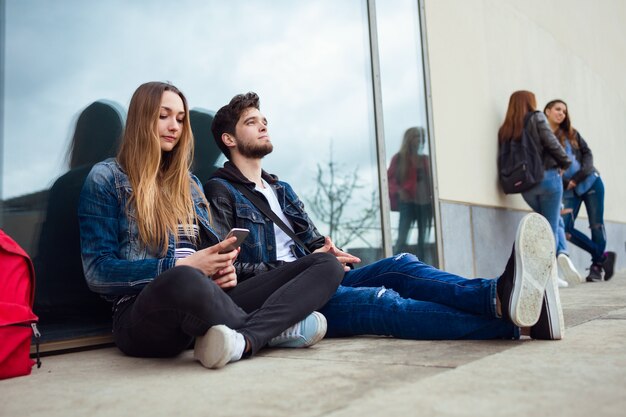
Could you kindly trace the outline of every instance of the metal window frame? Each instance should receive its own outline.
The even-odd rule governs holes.
[[[388,185],[386,171],[386,160],[384,128],[382,94],[377,28],[376,5],[375,0],[367,0],[367,7],[369,38],[371,71],[374,107],[375,141],[377,160],[378,181],[380,210],[380,218],[382,233],[382,245],[384,257],[392,256],[391,226],[390,223],[390,205],[388,197]]]
[[[433,196],[433,210],[435,225],[435,241],[437,249],[438,268],[445,269],[442,235],[441,216],[439,194],[438,183],[435,133],[434,126],[431,80],[430,75],[430,64],[429,60],[425,4],[426,0],[418,0],[418,9],[420,24],[421,47],[423,68],[425,92],[427,124],[429,149],[431,158],[431,172]]]

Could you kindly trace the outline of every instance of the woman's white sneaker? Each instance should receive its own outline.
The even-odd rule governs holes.
[[[574,285],[583,282],[583,279],[579,272],[578,272],[568,256],[562,253],[557,256],[557,260],[559,268],[563,277],[569,284]]]
[[[217,369],[223,367],[228,363],[240,360],[244,352],[246,343],[243,335],[235,331],[224,325],[211,326],[204,336],[196,338],[194,350],[194,358],[201,362],[204,367],[212,369]]]

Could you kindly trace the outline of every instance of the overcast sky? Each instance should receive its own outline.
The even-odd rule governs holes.
[[[105,99],[119,103],[125,110],[135,87],[146,81],[171,81],[186,94],[191,108],[198,107],[215,111],[238,93],[255,90],[261,97],[261,110],[268,118],[275,151],[265,162],[265,168],[292,183],[301,197],[314,187],[316,164],[326,162],[332,140],[335,159],[350,171],[358,167],[362,181],[371,192],[376,186],[376,175],[371,74],[368,39],[367,14],[364,1],[301,0],[233,1],[202,0],[164,1],[6,0],[5,91],[2,198],[6,199],[48,188],[67,168],[64,158],[77,116],[81,110],[96,100]],[[425,125],[424,93],[416,0],[377,1],[387,160],[397,151],[404,131],[410,126]]]

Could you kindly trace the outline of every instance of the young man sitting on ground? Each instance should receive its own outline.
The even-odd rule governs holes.
[[[467,279],[435,268],[422,262],[412,254],[402,253],[356,269],[347,268],[342,283],[333,297],[320,311],[327,319],[327,338],[369,334],[419,340],[450,339],[514,339],[525,334],[537,339],[562,339],[564,331],[563,316],[556,282],[555,247],[551,229],[543,217],[529,213],[519,224],[512,252],[502,275],[497,279]],[[204,186],[206,197],[211,204],[214,227],[224,235],[233,227],[250,229],[250,234],[242,246],[236,265],[239,280],[244,281],[248,277],[314,252],[331,252],[344,264],[357,263],[359,259],[335,247],[330,238],[321,236],[304,209],[303,205],[289,184],[262,170],[262,158],[273,150],[266,119],[260,111],[259,98],[254,92],[236,96],[215,115],[211,129],[218,146],[229,160]],[[266,217],[277,217],[285,224],[286,231]],[[296,333],[293,337],[305,341],[306,337]],[[259,206],[274,213],[266,216]]]

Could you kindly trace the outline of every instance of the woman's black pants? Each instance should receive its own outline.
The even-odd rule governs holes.
[[[113,334],[116,345],[125,353],[132,356],[149,357],[167,357],[177,355],[190,346],[194,339],[205,334],[211,326],[223,324],[241,333],[248,340],[252,355],[266,345],[269,340],[323,306],[335,292],[344,275],[343,268],[333,255],[317,252],[248,279],[228,291],[224,291],[198,269],[186,266],[175,267],[159,275],[136,296],[118,303],[114,308],[113,321]]]

